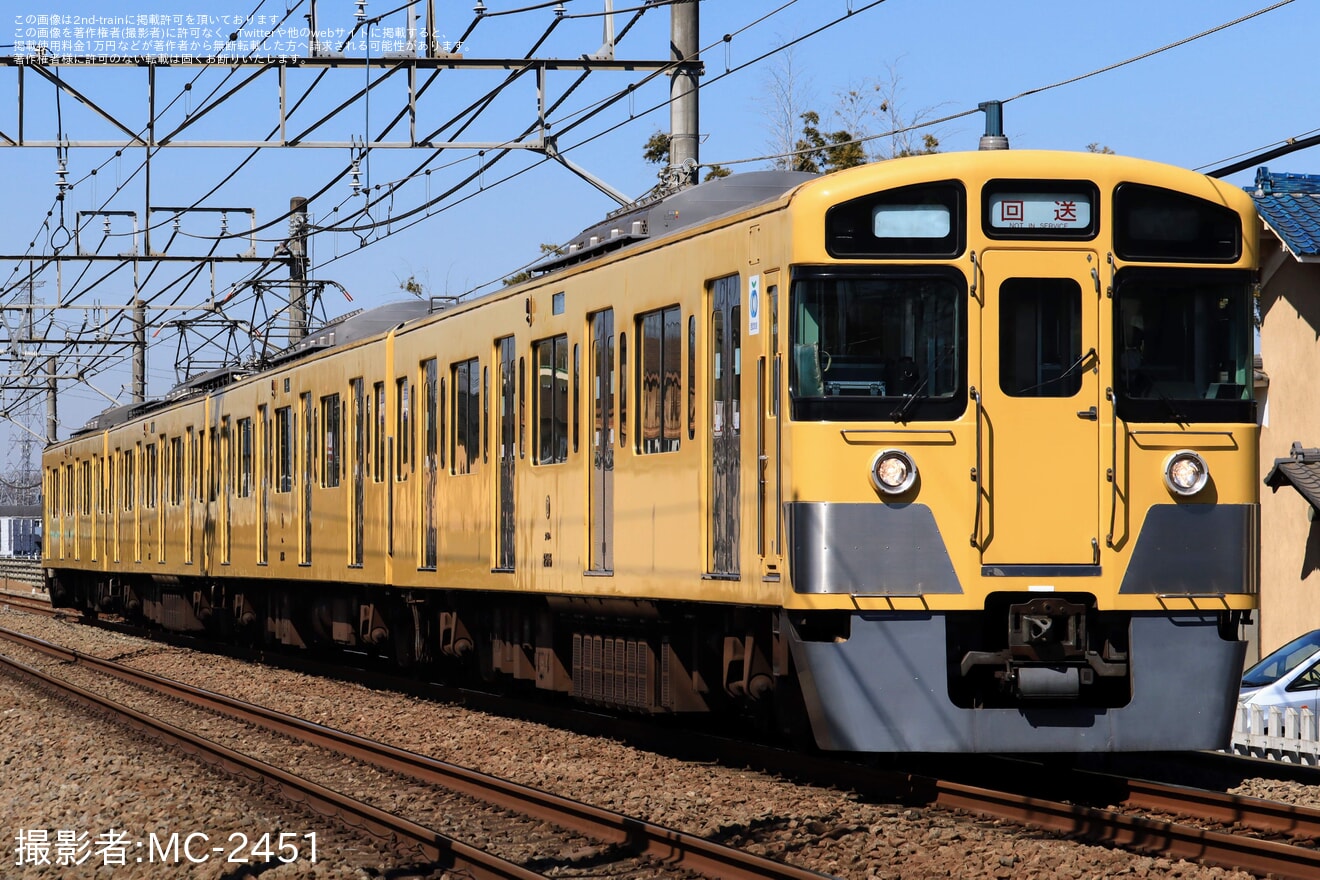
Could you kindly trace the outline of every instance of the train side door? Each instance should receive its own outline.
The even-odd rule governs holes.
[[[256,560],[258,565],[267,565],[269,560],[269,497],[271,489],[270,469],[272,459],[269,409],[264,404],[258,406],[258,435],[255,452],[257,457],[256,480],[258,517]],[[191,553],[189,549],[189,561],[191,561]]]
[[[758,347],[764,353],[757,361],[757,421],[758,550],[765,567],[763,574],[771,574],[778,569],[782,552],[782,479],[781,468],[782,434],[780,418],[782,364],[778,326],[778,272],[768,273],[760,280],[755,298],[749,288],[749,336],[752,332],[753,303],[759,313],[756,329],[768,339]]]
[[[613,414],[615,385],[613,315],[612,309],[591,315],[591,338],[590,377],[592,385],[592,416],[593,422],[591,468],[589,472],[589,571],[607,573],[613,571],[613,459],[614,431]]]
[[[974,535],[987,568],[1006,575],[1048,573],[1098,573],[1100,464],[1099,297],[1096,254],[1088,252],[989,251],[984,256],[980,426],[982,436],[978,534]]]
[[[515,568],[515,481],[517,426],[517,360],[514,336],[498,340],[498,376],[500,399],[498,436],[499,440],[497,518],[497,545],[496,570],[511,571]]]
[[[305,391],[300,396],[300,407],[302,423],[302,455],[297,479],[301,480],[299,518],[300,530],[299,553],[299,564],[308,566],[312,560],[312,511],[315,441],[317,433],[317,422],[315,417],[311,394]]]
[[[350,380],[352,411],[350,417],[352,436],[352,495],[350,515],[351,525],[350,548],[350,566],[362,566],[364,554],[364,531],[366,426],[364,381],[361,377]],[[435,360],[430,360],[427,369],[427,380],[429,384],[430,417],[434,420],[435,400]],[[434,483],[434,434],[428,437],[431,470],[430,479]]]
[[[708,553],[707,567],[710,576],[738,578],[740,553],[741,328],[740,277],[734,275],[716,280],[711,287],[707,388],[710,394],[710,423]]]

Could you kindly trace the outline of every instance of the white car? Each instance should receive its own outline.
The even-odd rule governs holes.
[[[1242,706],[1259,705],[1268,718],[1268,707],[1293,708],[1299,711],[1304,707],[1320,716],[1320,630],[1313,630],[1277,649],[1247,670],[1242,678],[1239,702]]]

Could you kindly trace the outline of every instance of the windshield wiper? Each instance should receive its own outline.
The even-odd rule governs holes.
[[[902,422],[906,414],[916,401],[927,399],[931,396],[922,392],[928,383],[930,377],[927,375],[913,390],[910,395],[906,397],[893,414],[893,421],[896,423]]]
[[[1023,388],[1016,392],[1016,396],[1024,396],[1028,393],[1061,381],[1069,377],[1089,359],[1097,356],[1096,348],[1092,347],[1058,375],[1050,378],[1031,386]]]
[[[1188,421],[1176,406],[1171,399],[1162,392],[1157,390],[1155,393],[1170,415],[1174,420],[1176,424],[1183,425],[1188,424]]]
[[[907,413],[918,400],[930,399],[931,395],[927,393],[923,393],[933,375],[935,375],[948,357],[952,353],[952,349],[946,349],[936,360],[932,367],[912,391],[896,409],[893,414],[893,421],[897,423],[902,422]]]

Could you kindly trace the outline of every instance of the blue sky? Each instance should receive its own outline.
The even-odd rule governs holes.
[[[817,110],[831,129],[839,93],[897,77],[897,112],[905,119],[955,117],[931,128],[945,151],[974,149],[984,126],[977,103],[1005,99],[1005,129],[1013,148],[1080,150],[1094,142],[1126,154],[1204,170],[1320,128],[1314,97],[1314,60],[1297,37],[1320,32],[1317,4],[1296,0],[1239,24],[1089,78],[1022,97],[1014,97],[1132,59],[1267,8],[1267,0],[1180,0],[1047,3],[1029,0],[849,0],[705,0],[700,12],[706,74],[701,95],[702,161],[735,162],[774,152],[768,113],[772,75],[792,66],[804,108]],[[538,244],[562,242],[615,207],[613,202],[564,168],[524,150],[492,164],[419,223],[313,236],[314,277],[342,284],[354,299],[328,298],[328,314],[400,298],[399,282],[413,276],[434,294],[459,294],[509,274],[538,255]],[[263,150],[236,171],[248,150],[178,149],[154,156],[151,204],[252,208],[259,225],[279,220],[292,196],[329,190],[311,206],[315,222],[331,226],[363,206],[347,178],[335,180],[353,158],[347,148]],[[655,181],[656,168],[640,158],[650,133],[668,128],[668,81],[634,73],[596,73],[551,118],[570,159],[627,195],[642,195]],[[22,42],[44,14],[135,21],[137,16],[179,15],[229,31],[236,16],[256,15],[248,29],[285,19],[302,25],[308,0],[45,0],[14,0],[0,16],[0,43]],[[43,255],[58,241],[57,152],[36,147],[8,150],[9,207],[0,223],[0,253]],[[144,211],[140,149],[73,148],[68,155],[68,179],[77,183],[63,203],[67,229],[78,211]],[[462,50],[467,57],[523,57],[554,21],[554,7],[535,0],[486,0],[489,13],[539,6],[521,14],[491,15],[477,25]],[[67,96],[56,105],[53,89],[28,71],[25,134],[28,139],[112,140],[122,136]],[[146,77],[141,71],[61,66],[61,73],[134,129],[146,123]],[[263,136],[274,124],[277,93],[270,77],[197,122],[191,137]],[[376,225],[438,195],[485,163],[473,153],[448,152],[370,214]],[[565,0],[565,17],[536,52],[537,57],[575,57],[601,47],[602,19],[603,0]],[[157,74],[158,107],[176,100],[162,123],[196,114],[229,69],[177,68]],[[517,137],[535,118],[535,94],[523,84],[499,96],[462,138],[493,142]],[[419,107],[419,131],[469,105],[499,80],[495,73],[445,72]],[[387,86],[353,105],[317,136],[347,140],[375,132],[404,105],[404,90]],[[127,372],[121,365],[89,380],[105,394],[69,383],[61,405],[61,437],[114,398],[126,401]],[[669,16],[664,7],[649,10],[615,49],[618,58],[663,59],[668,53]],[[293,118],[313,120],[365,83],[366,70],[348,65],[325,80]],[[380,186],[414,171],[430,152],[380,149],[359,165],[361,182]],[[149,394],[162,395],[175,380],[176,330],[156,327],[148,360]],[[366,16],[378,16],[376,53],[388,49],[388,33],[402,33],[404,0],[368,0]],[[442,39],[457,39],[472,21],[473,1],[436,0]],[[320,28],[345,31],[354,25],[355,0],[320,0]],[[100,283],[82,302],[123,303],[132,295],[131,278]],[[1271,160],[1274,171],[1320,172],[1320,149]],[[37,299],[76,294],[81,279],[42,274]],[[630,96],[574,128],[578,113],[635,84]],[[548,98],[559,99],[574,75],[556,72],[548,80]],[[255,246],[267,255],[287,227],[278,221]],[[12,97],[0,109],[0,132],[17,130]],[[7,286],[23,276],[12,263],[0,267]],[[85,333],[80,313],[56,327]],[[882,133],[886,124],[867,119],[858,134]],[[787,43],[794,47],[743,68],[752,60]],[[204,300],[205,286],[191,288],[184,301]],[[763,161],[737,164],[736,171],[768,167]],[[806,36],[852,9],[844,22]],[[217,219],[197,218],[199,235]],[[217,280],[221,294],[238,273]],[[366,50],[352,47],[345,56],[360,59]],[[14,70],[2,86],[13,96]],[[308,80],[289,77],[295,93]],[[235,214],[228,229],[249,221]],[[1245,185],[1251,171],[1230,178]]]

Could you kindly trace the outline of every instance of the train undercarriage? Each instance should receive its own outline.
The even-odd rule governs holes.
[[[170,579],[133,581],[62,571],[47,578],[53,604],[92,615],[117,614],[136,624],[221,642],[342,656],[346,662],[384,663],[431,681],[555,697],[615,712],[651,715],[701,715],[737,720],[745,730],[833,750],[881,752],[1101,751],[1216,746],[1231,722],[1232,683],[1240,673],[1245,646],[1236,636],[1243,612],[1098,612],[1090,594],[991,593],[983,611],[908,615],[845,611],[801,613],[769,608],[444,590],[412,591],[327,584],[283,583],[188,582]],[[1225,685],[1187,688],[1191,669],[1199,684]]]
[[[762,730],[773,727],[796,738],[806,734],[801,699],[783,699],[796,690],[775,610],[641,601],[545,597],[453,590],[414,591],[319,584],[312,598],[307,584],[192,582],[164,578],[139,581],[63,572],[47,579],[53,604],[94,616],[117,615],[134,624],[219,642],[328,654],[337,652],[388,665],[433,680],[497,689],[538,691],[613,711],[648,714],[709,713],[744,716]]]

